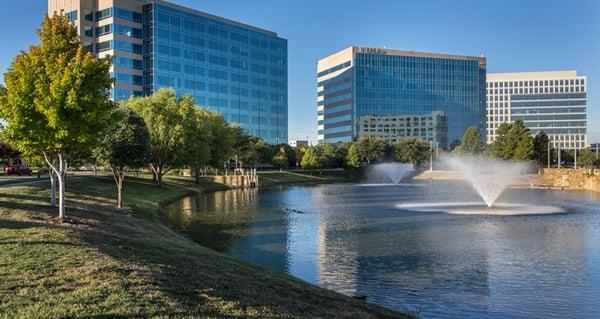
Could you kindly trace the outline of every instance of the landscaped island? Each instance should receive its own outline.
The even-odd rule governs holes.
[[[200,185],[192,183],[190,179],[169,177],[164,188],[156,187],[149,177],[132,178],[123,191],[129,210],[115,209],[114,182],[111,177],[80,176],[67,179],[68,204],[70,215],[63,224],[55,223],[56,209],[48,205],[49,192],[46,181],[0,189],[0,285],[0,317],[13,318],[116,317],[187,317],[230,318],[238,317],[275,318],[343,317],[352,318],[408,318],[409,316],[310,285],[293,277],[237,260],[198,245],[162,224],[159,217],[159,206],[190,193],[224,189],[222,185],[203,181]],[[293,182],[324,182],[324,177],[310,177],[293,174],[273,174],[264,177],[266,183]]]

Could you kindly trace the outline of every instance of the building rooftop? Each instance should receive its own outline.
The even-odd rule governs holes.
[[[498,73],[487,73],[487,81],[499,81],[517,79],[541,79],[549,78],[547,79],[566,78],[571,78],[578,77],[576,70],[563,70],[559,71],[546,71],[524,72]]]
[[[278,37],[278,34],[275,32],[260,28],[250,25],[233,20],[211,14],[191,8],[163,0],[153,0],[150,2],[163,5],[190,13],[202,16],[211,19],[230,24],[255,31],[261,33],[271,36]]]

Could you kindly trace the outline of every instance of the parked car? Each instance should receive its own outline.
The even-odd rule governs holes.
[[[23,164],[18,164],[20,165],[14,165],[5,167],[4,172],[7,175],[17,175],[21,176],[23,175],[27,175],[31,176],[32,175],[32,171],[30,168]]]

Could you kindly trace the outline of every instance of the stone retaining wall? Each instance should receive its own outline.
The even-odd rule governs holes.
[[[585,189],[597,191],[600,191],[600,173],[598,170],[590,169],[544,169],[533,182],[535,186],[550,187],[556,187],[576,189]]]

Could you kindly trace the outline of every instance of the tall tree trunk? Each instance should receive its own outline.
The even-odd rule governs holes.
[[[125,169],[125,167],[112,167],[113,175],[117,188],[117,208],[121,208],[123,207],[122,194],[124,187],[124,180],[126,176]]]
[[[49,168],[50,186],[50,204],[52,207],[56,207],[56,176],[54,170],[51,168]]]
[[[65,180],[67,168],[67,162],[62,153],[63,152],[59,152],[59,170],[57,173],[58,177],[59,195],[59,216],[58,218],[59,222],[63,222],[65,215]]]
[[[54,160],[54,158],[46,153],[43,153],[44,157],[52,172],[56,176],[53,178],[58,179],[59,201],[59,208],[58,221],[61,222],[64,220],[65,214],[65,201],[64,197],[65,189],[65,182],[66,174],[68,167],[66,159],[62,152],[58,152]],[[57,166],[56,160],[55,159],[59,161]]]

